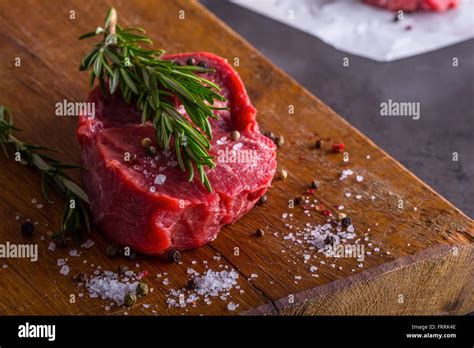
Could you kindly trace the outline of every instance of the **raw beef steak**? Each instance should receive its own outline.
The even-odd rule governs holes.
[[[415,11],[420,10],[443,11],[452,8],[456,7],[458,4],[458,0],[364,0],[366,3],[377,6],[392,10]]]
[[[213,135],[211,152],[215,157],[216,169],[205,169],[214,191],[210,192],[202,185],[197,174],[191,184],[187,180],[188,173],[182,172],[177,163],[174,151],[160,151],[154,156],[147,155],[141,144],[143,137],[149,137],[156,147],[156,137],[152,125],[142,126],[140,114],[133,106],[125,103],[117,93],[105,99],[97,87],[90,93],[89,102],[95,102],[96,118],[80,117],[77,137],[82,150],[82,161],[86,168],[83,179],[91,204],[91,209],[95,224],[103,230],[111,241],[121,246],[126,246],[145,254],[163,254],[172,249],[182,250],[197,247],[215,239],[222,226],[233,223],[252,208],[256,202],[266,191],[270,185],[276,168],[276,155],[274,143],[260,133],[256,118],[256,111],[250,102],[243,84],[238,75],[224,59],[209,53],[188,53],[190,54],[169,55],[164,58],[186,64],[187,59],[192,57],[205,63],[217,72],[201,74],[223,88],[221,93],[228,101],[218,106],[227,106],[231,109],[215,111],[219,118],[211,121]],[[229,133],[237,129],[241,135],[237,141],[231,140]],[[136,154],[136,159],[131,162],[124,161],[125,153]]]

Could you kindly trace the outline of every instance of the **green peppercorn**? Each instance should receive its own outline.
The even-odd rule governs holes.
[[[115,246],[111,244],[108,244],[106,248],[106,255],[110,257],[112,257],[116,256],[118,252],[118,248]]]
[[[144,296],[148,294],[149,292],[149,288],[147,284],[143,282],[139,282],[136,288],[136,294],[139,296]]]
[[[134,294],[132,293],[128,293],[125,295],[124,302],[127,307],[131,307],[132,306],[136,303],[137,299],[137,296]]]
[[[146,151],[147,155],[152,156],[156,155],[157,151],[155,146],[148,146],[146,149]]]
[[[146,137],[142,139],[141,143],[142,147],[146,148],[150,146],[151,144],[151,139],[147,137]]]
[[[29,222],[24,222],[21,226],[21,233],[25,236],[33,236],[35,233],[35,227],[33,223]]]

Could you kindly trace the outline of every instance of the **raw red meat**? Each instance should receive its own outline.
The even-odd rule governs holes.
[[[164,58],[185,64],[190,56],[217,70],[204,76],[222,87],[221,93],[227,98],[226,106],[230,106],[230,111],[216,111],[220,118],[211,121],[213,132],[212,153],[216,158],[216,169],[205,169],[214,191],[209,193],[201,183],[197,174],[192,184],[187,181],[187,173],[183,173],[177,164],[174,151],[162,151],[153,157],[147,156],[140,143],[143,138],[148,137],[157,145],[152,125],[142,126],[140,115],[133,106],[126,104],[117,94],[105,99],[97,87],[90,93],[89,102],[95,102],[95,119],[80,117],[77,137],[82,150],[82,160],[87,169],[84,174],[83,180],[91,202],[91,209],[94,221],[105,233],[111,241],[121,246],[128,246],[139,252],[147,254],[163,254],[172,249],[182,250],[197,247],[215,239],[222,226],[233,223],[252,208],[256,202],[266,191],[270,185],[276,168],[276,155],[274,143],[260,133],[256,118],[256,111],[250,102],[243,84],[237,73],[224,59],[209,53],[188,53],[190,54],[169,55]],[[127,163],[124,159],[125,152],[138,155],[134,163]],[[229,133],[234,130],[238,130],[242,136],[236,141],[232,141]]]
[[[419,10],[442,11],[452,8],[456,7],[458,4],[458,0],[362,0],[366,3],[377,6],[385,8],[391,10],[402,10],[411,12]]]

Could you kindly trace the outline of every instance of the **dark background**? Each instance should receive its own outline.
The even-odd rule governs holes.
[[[474,111],[474,39],[428,53],[387,63],[380,63],[336,50],[315,37],[223,0],[200,0],[204,5],[285,71],[419,177],[472,218],[474,214],[474,153],[473,149]],[[395,101],[420,102],[420,119],[380,116],[380,103],[389,99]],[[342,67],[343,57],[349,57],[350,67]],[[452,161],[452,152],[459,152],[459,162]],[[454,57],[458,57],[459,67],[453,68],[452,62]]]

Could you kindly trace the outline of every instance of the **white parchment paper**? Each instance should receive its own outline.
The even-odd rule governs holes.
[[[373,7],[356,0],[232,0],[237,4],[301,30],[317,37],[326,43],[340,50],[379,61],[390,61],[415,55],[434,50],[466,40],[474,37],[474,0],[460,0],[459,8],[442,13],[428,12],[406,13],[401,21],[393,22],[394,13],[386,10]]]

